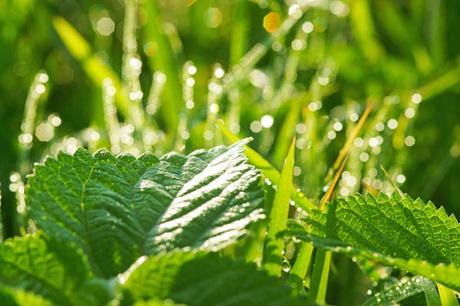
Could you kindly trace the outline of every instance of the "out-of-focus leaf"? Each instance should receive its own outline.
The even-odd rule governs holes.
[[[143,4],[148,22],[145,28],[145,35],[147,42],[153,44],[154,54],[150,58],[151,66],[158,70],[163,72],[166,76],[166,83],[164,87],[164,92],[167,102],[161,104],[163,118],[167,126],[174,134],[177,129],[179,120],[179,115],[180,111],[183,106],[182,91],[182,87],[179,74],[178,64],[170,42],[162,29],[164,26],[158,6],[157,1],[143,1]]]
[[[40,296],[30,292],[25,291],[21,289],[13,288],[0,284],[0,300],[2,306],[52,306],[53,304],[49,301]]]
[[[273,161],[274,165],[281,165],[282,161],[284,157],[288,151],[289,147],[289,142],[295,135],[295,128],[298,122],[300,111],[300,104],[296,101],[292,101],[289,110],[284,120],[281,128],[278,134],[277,141],[274,146]]]
[[[151,257],[141,263],[137,263],[127,273],[120,276],[121,285],[125,292],[122,305],[129,305],[134,300],[148,300],[153,297],[161,299],[170,299],[177,303],[184,303],[191,306],[207,306],[211,305],[228,306],[251,305],[255,306],[264,305],[269,306],[280,305],[308,305],[306,299],[276,278],[270,276],[264,271],[259,271],[254,264],[236,261],[226,257],[221,257],[215,253],[189,253],[176,252],[167,254]]]
[[[83,283],[89,278],[90,273],[85,263],[80,255],[73,249],[65,245],[58,244],[54,241],[47,238],[40,234],[36,234],[29,236],[16,238],[5,241],[0,247],[0,283],[9,286],[39,295],[59,305],[77,305],[79,300],[78,296],[78,292]],[[20,297],[33,299],[32,295],[23,293],[19,291],[11,295],[16,299]]]

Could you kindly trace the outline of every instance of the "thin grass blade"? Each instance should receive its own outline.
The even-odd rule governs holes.
[[[283,169],[281,173],[280,182],[269,214],[268,227],[264,250],[264,268],[271,274],[277,276],[281,275],[282,254],[284,249],[284,240],[277,237],[279,233],[286,229],[289,210],[290,191],[292,187],[293,172],[295,155],[295,139],[294,139],[289,149],[287,156],[285,160]]]
[[[459,302],[453,290],[450,289],[439,283],[437,283],[437,286],[441,303],[442,306],[459,306]]]
[[[261,155],[254,150],[249,147],[250,146],[245,146],[245,153],[250,163],[257,167],[262,173],[264,177],[268,179],[273,184],[277,185],[280,181],[280,174],[278,170],[269,162]],[[314,203],[309,199],[293,184],[291,187],[291,197],[299,207],[306,211],[308,211],[316,207]],[[215,124],[221,129],[223,136],[233,144],[241,140],[240,138],[231,132],[227,128],[222,121],[219,121]]]

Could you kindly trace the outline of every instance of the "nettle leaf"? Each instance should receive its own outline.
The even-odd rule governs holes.
[[[89,268],[84,262],[82,258],[76,251],[69,247],[64,245],[60,245],[40,234],[31,235],[7,240],[0,246],[0,285],[13,287],[19,290],[30,291],[30,297],[34,293],[42,296],[59,305],[79,305],[74,302],[78,301],[78,290],[89,277]],[[25,298],[29,296],[21,291],[11,293],[15,300]],[[9,292],[5,288],[3,291],[5,295]]]
[[[0,297],[1,305],[4,306],[52,306],[53,304],[49,301],[38,295],[19,289],[6,286],[0,284]]]
[[[308,305],[305,297],[301,296],[294,290],[277,278],[268,275],[266,271],[257,269],[255,264],[233,260],[227,257],[221,257],[215,253],[172,252],[167,254],[146,258],[136,263],[124,274],[119,277],[120,283],[124,290],[124,298],[121,305],[131,305],[132,301],[147,300],[151,298],[170,299],[177,303],[192,306],[204,306],[213,305],[217,306],[264,305],[270,306],[279,305]]]
[[[261,207],[263,199],[259,173],[254,167],[248,164],[243,152],[244,141],[229,147],[220,146],[209,150],[200,150],[187,155],[171,153],[159,159],[149,154],[136,158],[125,155],[116,157],[105,151],[100,151],[93,155],[80,148],[74,155],[60,154],[55,158],[47,159],[43,165],[36,166],[27,189],[27,200],[32,218],[44,232],[60,241],[74,242],[83,248],[97,274],[108,277],[124,271],[142,254],[154,254],[179,248],[208,249],[214,250],[226,246],[245,233],[248,224],[264,217]]]
[[[438,281],[449,287],[460,290],[460,225],[453,215],[448,216],[443,208],[437,209],[430,201],[427,205],[421,199],[413,200],[408,195],[400,196],[396,194],[390,197],[381,194],[377,197],[358,195],[339,199],[329,206],[326,214],[314,210],[306,221],[306,226],[290,224],[290,232],[299,238],[313,242],[316,246],[374,261],[391,266]]]
[[[360,306],[371,306],[394,305],[410,297],[420,293],[424,293],[427,306],[441,306],[441,302],[437,293],[434,283],[428,279],[420,276],[415,276],[411,278],[405,277],[398,282],[390,286],[375,294]]]

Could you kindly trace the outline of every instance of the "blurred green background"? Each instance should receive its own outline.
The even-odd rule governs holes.
[[[78,1],[70,0],[2,0],[0,6],[0,164],[3,237],[14,235],[27,224],[27,211],[24,205],[23,188],[33,163],[62,150],[71,153],[81,144],[93,151],[103,147],[134,154],[149,150],[159,155],[171,150],[189,152],[194,149],[229,143],[214,123],[221,119],[229,130],[240,137],[253,137],[252,147],[279,168],[292,138],[297,137],[296,183],[316,203],[328,182],[327,176],[341,149],[352,134],[367,104],[372,104],[371,113],[352,145],[346,168],[335,194],[344,196],[354,192],[393,192],[395,184],[403,191],[445,207],[448,212],[460,216],[460,50],[460,2],[456,0],[409,0],[287,1],[135,0]]]

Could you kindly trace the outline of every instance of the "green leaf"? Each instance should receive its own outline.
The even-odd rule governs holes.
[[[263,176],[269,180],[275,185],[279,184],[280,180],[280,172],[268,161],[264,157],[254,150],[249,147],[250,146],[245,146],[245,153],[250,163],[254,165],[258,169],[262,172]],[[315,204],[313,204],[294,184],[291,188],[291,197],[297,205],[306,211],[316,208]],[[218,121],[217,126],[221,129],[224,136],[232,143],[237,143],[241,139],[235,135],[229,130],[225,126],[222,121]]]
[[[448,216],[443,208],[438,209],[431,203],[426,204],[419,199],[415,201],[408,196],[401,196],[394,194],[391,198],[382,194],[377,197],[358,195],[340,199],[330,205],[326,214],[313,210],[307,220],[307,227],[295,225],[290,225],[290,232],[302,239],[313,242],[316,246],[378,262],[438,281],[451,288],[460,290],[460,226],[453,215]]]
[[[287,155],[290,145],[289,141],[295,136],[295,128],[298,123],[299,119],[300,109],[301,111],[301,105],[298,100],[290,101],[290,105],[289,109],[281,126],[278,136],[274,145],[273,159],[272,160],[274,164],[278,166],[282,164],[283,158]]]
[[[264,217],[262,209],[263,195],[258,171],[248,163],[243,153],[244,142],[240,142],[228,148],[223,146],[208,150],[200,150],[187,155],[171,153],[159,159],[149,154],[136,158],[124,155],[116,157],[104,150],[93,155],[80,148],[73,156],[60,154],[55,158],[50,158],[42,165],[36,166],[34,173],[30,178],[27,190],[27,200],[32,218],[43,231],[60,241],[73,242],[83,248],[97,274],[103,276],[112,276],[125,270],[141,255],[173,250],[177,248],[218,249],[226,246],[245,233],[248,224]]]
[[[459,306],[459,302],[456,295],[454,291],[438,283],[437,285],[442,306]]]
[[[89,276],[87,266],[80,255],[73,249],[68,246],[58,244],[40,234],[33,235],[6,240],[0,247],[0,284],[6,285],[22,290],[29,291],[42,296],[54,302],[59,305],[78,305],[73,302],[78,301],[77,293],[79,289],[84,283]],[[22,293],[14,293],[14,297],[18,294],[22,296]]]
[[[170,300],[164,300],[164,301],[156,299],[149,299],[151,300],[143,301],[139,301],[134,304],[134,306],[186,306],[183,304],[177,304],[175,303]]]
[[[271,275],[280,276],[281,272],[282,254],[284,250],[284,240],[278,236],[279,233],[286,229],[288,219],[289,209],[290,192],[292,188],[292,183],[295,153],[295,139],[291,144],[286,158],[284,164],[280,179],[280,183],[276,191],[271,210],[269,216],[267,233],[264,250],[264,267]]]
[[[362,304],[362,306],[370,306],[393,305],[411,296],[424,292],[428,306],[441,306],[441,302],[434,286],[433,282],[423,277],[416,276],[411,278],[405,278],[393,285],[377,293],[371,298]]]
[[[45,299],[40,296],[20,289],[12,288],[0,284],[0,300],[2,306],[51,306],[53,305],[50,301]]]
[[[308,242],[301,242],[298,248],[297,255],[293,266],[290,272],[289,279],[292,284],[302,285],[312,260],[312,256],[314,248],[312,244]]]
[[[79,288],[78,295],[78,301],[77,305],[94,306],[98,306],[105,305],[115,297],[115,282],[112,280],[114,279],[108,280],[97,278],[92,278],[87,281]]]
[[[310,298],[311,299],[323,305],[325,302],[327,291],[329,275],[332,256],[331,251],[319,250],[316,253],[315,260],[313,265],[309,291],[308,293]]]
[[[122,305],[128,305],[137,300],[148,300],[153,297],[161,299],[170,299],[177,303],[184,303],[191,306],[206,306],[213,305],[217,306],[262,305],[270,306],[275,305],[308,305],[305,298],[299,295],[288,286],[281,282],[276,278],[270,276],[264,271],[259,271],[254,264],[250,263],[235,261],[227,257],[220,257],[215,253],[174,252],[158,256],[151,257],[147,259],[143,258],[124,274],[120,276],[120,282],[125,290]]]

